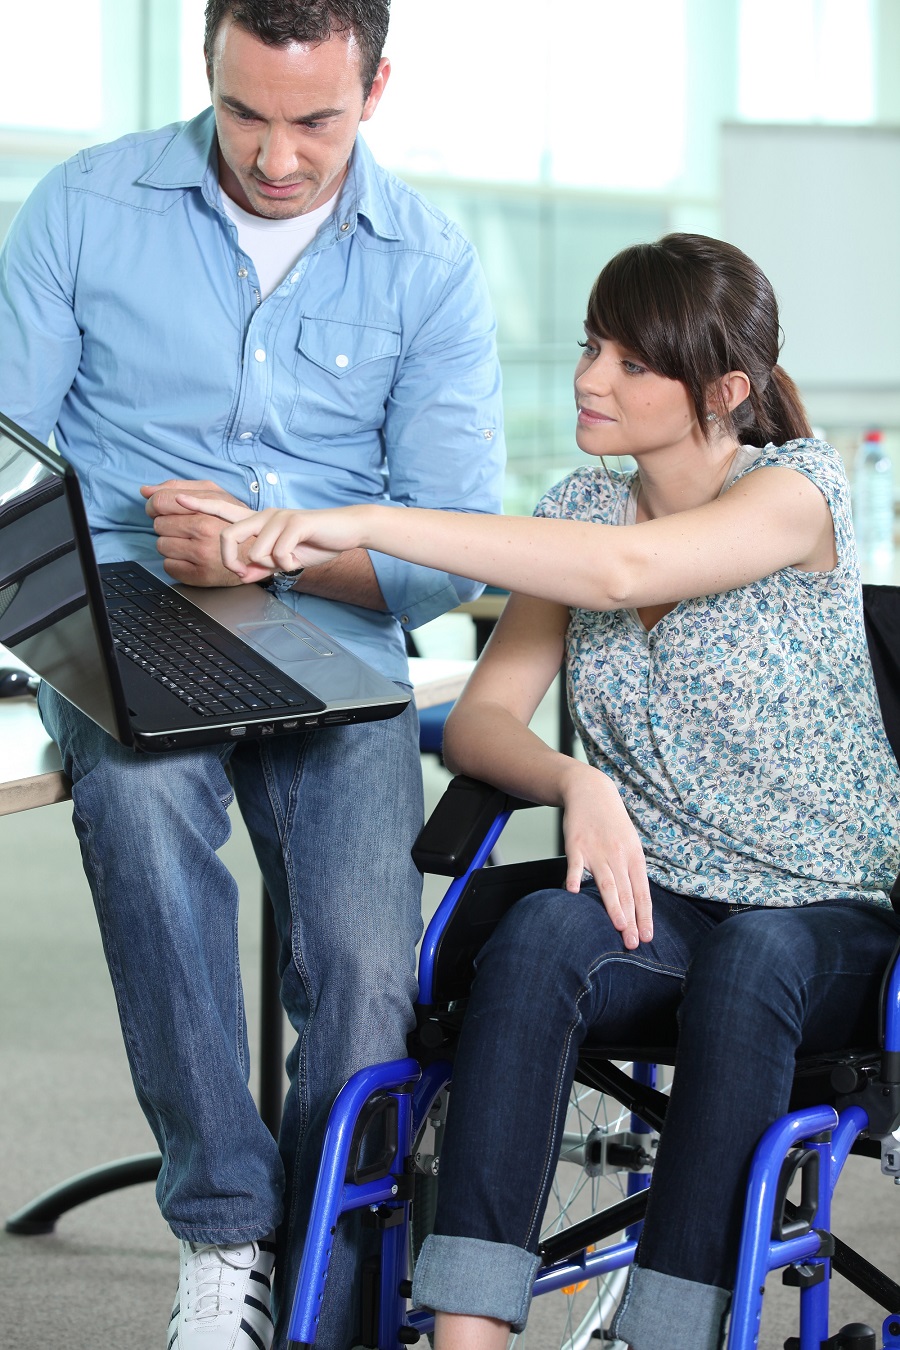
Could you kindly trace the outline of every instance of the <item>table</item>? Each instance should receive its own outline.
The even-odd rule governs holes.
[[[69,783],[62,769],[58,748],[44,730],[31,696],[0,700],[0,816],[68,800]],[[73,1177],[33,1200],[6,1221],[6,1230],[23,1236],[52,1232],[59,1216],[81,1203],[124,1186],[155,1180],[160,1166],[159,1153],[149,1153],[108,1163]],[[277,1134],[284,1090],[283,1017],[279,999],[277,970],[278,944],[271,906],[263,895],[262,926],[259,1113],[273,1134]],[[459,695],[474,664],[469,660],[411,659],[410,670],[417,705],[422,708],[452,701]],[[0,665],[23,666],[0,645]]]

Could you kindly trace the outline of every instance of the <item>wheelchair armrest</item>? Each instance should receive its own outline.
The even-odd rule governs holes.
[[[499,814],[536,804],[507,794],[480,781],[463,776],[457,776],[450,783],[420,833],[412,849],[412,857],[420,871],[454,877],[462,876],[470,865],[488,829]]]

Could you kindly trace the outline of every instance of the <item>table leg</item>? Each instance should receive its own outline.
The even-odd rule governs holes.
[[[157,1153],[147,1153],[113,1162],[79,1174],[49,1190],[9,1217],[5,1224],[5,1231],[20,1235],[38,1235],[52,1232],[59,1218],[71,1209],[89,1200],[130,1185],[146,1182],[155,1182],[161,1166],[161,1156]]]

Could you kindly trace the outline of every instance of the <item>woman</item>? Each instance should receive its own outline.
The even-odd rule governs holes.
[[[795,387],[778,364],[778,310],[770,284],[739,249],[701,236],[672,235],[622,252],[604,268],[591,294],[575,385],[578,446],[601,464],[579,468],[543,498],[534,521],[366,507],[338,511],[261,513],[184,496],[182,504],[236,521],[222,535],[225,562],[249,582],[363,546],[480,578],[514,592],[487,650],[447,724],[444,753],[450,767],[564,811],[567,889],[535,893],[513,908],[482,952],[456,1062],[435,1233],[424,1246],[415,1277],[416,1302],[437,1309],[436,1350],[498,1350],[527,1317],[538,1235],[580,1043],[660,1042],[660,1028],[678,1024],[678,1066],[639,1251],[614,1327],[635,1350],[711,1350],[720,1344],[734,1277],[743,1192],[751,1153],[764,1128],[786,1110],[795,1055],[870,1039],[875,1030],[879,984],[898,932],[887,894],[899,865],[900,775],[884,734],[866,651],[847,482],[836,451],[813,439]],[[574,761],[539,741],[527,724],[564,659],[571,707],[589,762]],[[607,455],[634,457],[636,472],[606,471]]]

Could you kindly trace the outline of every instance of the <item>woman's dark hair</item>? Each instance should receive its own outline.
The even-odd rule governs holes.
[[[209,59],[212,55],[216,35],[224,19],[228,17],[262,41],[274,45],[285,45],[291,42],[317,43],[328,40],[333,34],[344,35],[352,32],[360,48],[361,79],[365,96],[370,92],[388,31],[390,0],[206,0],[204,49]]]
[[[681,381],[688,388],[705,438],[710,438],[709,410],[718,413],[720,424],[744,441],[761,445],[812,435],[797,387],[777,362],[781,344],[777,302],[770,283],[753,261],[733,245],[702,235],[672,233],[651,244],[640,244],[622,250],[604,268],[591,291],[586,324],[590,334],[616,342],[660,375]],[[710,401],[710,387],[725,374],[734,370],[744,371],[750,382],[750,396],[732,412]]]

